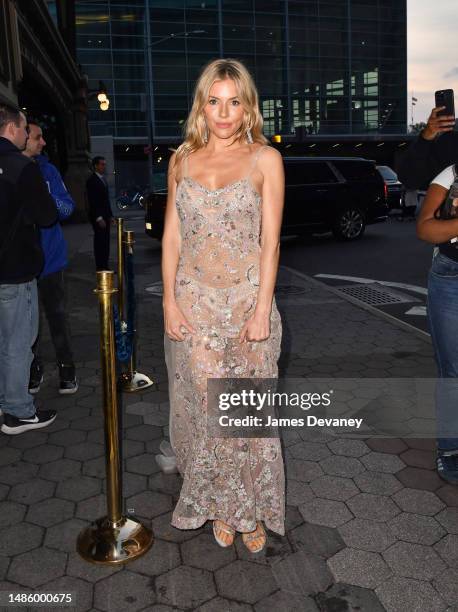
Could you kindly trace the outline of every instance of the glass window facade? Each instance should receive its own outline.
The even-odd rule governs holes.
[[[106,84],[111,102],[109,111],[101,112],[95,102],[91,107],[90,122],[92,135],[112,134],[115,138],[144,137],[146,133],[146,105],[149,99],[146,86],[146,53],[150,53],[151,62],[154,133],[158,141],[174,140],[180,136],[182,125],[188,113],[194,83],[203,65],[216,57],[232,57],[242,60],[252,72],[258,87],[266,134],[302,132],[308,134],[406,133],[407,99],[406,0],[130,0],[78,0],[75,5],[78,61],[89,78],[90,87],[96,88],[100,79]],[[145,18],[149,15],[149,29]]]

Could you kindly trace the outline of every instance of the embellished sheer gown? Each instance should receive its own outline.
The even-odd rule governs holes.
[[[271,334],[265,341],[239,343],[238,336],[246,320],[254,313],[259,285],[260,263],[261,197],[254,188],[250,178],[263,147],[259,147],[253,155],[245,177],[216,190],[208,189],[188,176],[186,158],[183,164],[183,177],[177,187],[176,204],[181,226],[181,249],[175,284],[176,301],[186,318],[194,327],[196,334],[184,331],[184,341],[173,341],[165,334],[164,343],[169,385],[170,407],[170,439],[184,483],[172,519],[172,525],[181,529],[196,529],[209,520],[220,519],[242,533],[256,529],[256,521],[263,521],[268,528],[284,535],[284,471],[280,440],[276,438],[209,438],[206,424],[207,392],[207,378],[277,378],[282,329],[281,320],[274,297],[271,312]]]

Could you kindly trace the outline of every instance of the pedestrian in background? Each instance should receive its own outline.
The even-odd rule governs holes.
[[[458,216],[445,218],[439,212],[443,204],[452,212],[456,204],[458,188],[458,176],[455,170],[455,165],[451,165],[434,178],[428,191],[417,222],[417,234],[419,238],[436,246],[428,279],[427,315],[439,376],[436,393],[437,433],[437,454],[436,465],[439,476],[448,482],[458,485],[458,411],[457,407],[458,389],[458,344],[456,340],[458,324],[458,240]]]
[[[70,339],[69,325],[66,310],[66,297],[64,275],[64,270],[68,263],[66,242],[59,222],[49,228],[43,228],[39,231],[45,259],[44,267],[38,279],[38,292],[40,308],[40,329],[42,329],[42,317],[43,311],[46,317],[55,351],[59,374],[59,394],[71,394],[76,392],[78,388]],[[41,127],[34,121],[28,120],[29,136],[24,154],[37,163],[57,209],[59,221],[63,221],[71,216],[75,208],[75,203],[67,190],[57,169],[42,152],[46,144]],[[40,349],[40,331],[33,348],[34,356],[30,372],[29,393],[37,393],[43,380],[43,362]]]
[[[437,107],[432,110],[426,126],[415,141],[409,147],[397,165],[397,171],[399,179],[408,190],[415,190],[426,191],[434,177],[450,165],[458,163],[458,133],[454,131],[455,121],[454,116],[442,116],[437,114],[446,107]]]
[[[0,408],[4,415],[1,431],[6,434],[13,435],[44,427],[52,423],[56,417],[56,411],[37,411],[33,399],[28,390],[30,368],[33,358],[32,347],[38,332],[38,306],[36,278],[42,271],[44,260],[38,227],[50,226],[58,220],[56,206],[51,196],[36,164],[22,154],[28,137],[26,118],[18,109],[8,105],[0,105]]]
[[[94,230],[94,253],[96,266],[96,270],[109,270],[110,241],[110,227],[113,217],[110,204],[108,184],[105,177],[106,167],[106,161],[104,157],[97,156],[92,159],[93,172],[87,181],[87,193],[89,208],[89,218]]]

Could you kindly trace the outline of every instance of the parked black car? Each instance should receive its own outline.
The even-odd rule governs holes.
[[[384,221],[388,218],[387,187],[373,161],[361,158],[325,157],[285,157],[286,195],[281,235],[302,235],[332,231],[337,238],[343,240],[355,240],[363,235],[366,225]],[[146,199],[145,212],[145,230],[148,235],[158,239],[162,237],[166,199],[166,189],[149,195]]]
[[[376,167],[387,185],[388,197],[388,206],[390,210],[395,209],[401,209],[403,205],[404,191],[404,186],[399,180],[397,174],[388,166],[381,165]]]

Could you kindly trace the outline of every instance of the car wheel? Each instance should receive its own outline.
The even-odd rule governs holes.
[[[365,220],[364,215],[360,209],[351,207],[339,211],[335,219],[333,227],[333,233],[336,238],[347,241],[355,240],[361,238],[365,230]]]

